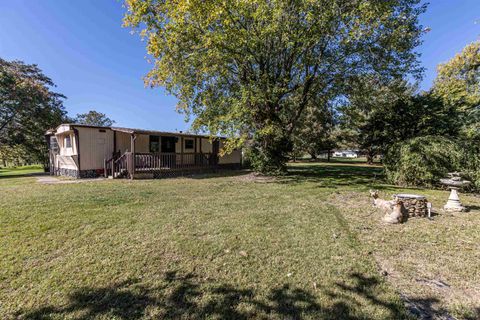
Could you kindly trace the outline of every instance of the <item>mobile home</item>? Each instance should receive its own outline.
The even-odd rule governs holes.
[[[235,150],[229,154],[219,155],[226,138],[200,135],[178,132],[179,133],[116,127],[104,127],[74,124],[63,124],[54,129],[47,131],[46,135],[49,152],[49,167],[51,174],[81,178],[88,178],[102,176],[116,178],[155,178],[222,169],[232,169],[241,167],[241,150]]]

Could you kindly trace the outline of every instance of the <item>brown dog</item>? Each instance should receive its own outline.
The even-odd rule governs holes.
[[[408,218],[408,213],[404,205],[403,206],[403,201],[399,200],[395,203],[393,211],[390,213],[386,213],[382,220],[387,223],[394,224],[402,223],[406,221]]]

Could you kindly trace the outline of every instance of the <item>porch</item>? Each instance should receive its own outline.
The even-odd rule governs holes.
[[[105,177],[118,178],[156,178],[180,175],[198,172],[214,170],[218,168],[219,164],[219,160],[218,155],[210,153],[138,153],[126,152],[121,155],[118,154],[109,159],[106,159],[104,163],[104,173]]]

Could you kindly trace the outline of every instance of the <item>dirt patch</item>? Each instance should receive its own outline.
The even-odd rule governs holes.
[[[248,174],[240,176],[236,178],[238,181],[251,182],[256,182],[263,183],[272,182],[276,181],[276,177],[263,175],[261,174],[252,172]]]

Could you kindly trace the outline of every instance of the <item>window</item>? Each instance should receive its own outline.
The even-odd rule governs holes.
[[[64,147],[66,148],[70,148],[72,147],[71,142],[71,136],[69,135],[65,137],[64,140]]]
[[[151,134],[150,138],[149,147],[150,152],[155,153],[160,151],[160,147],[159,140],[160,142],[159,136],[152,136]]]
[[[185,139],[185,149],[194,149],[194,140],[192,139]]]

